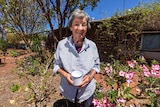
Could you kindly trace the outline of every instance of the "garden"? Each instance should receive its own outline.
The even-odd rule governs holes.
[[[127,10],[122,13],[116,13],[112,18],[108,18],[99,22],[91,23],[93,27],[92,30],[95,32],[91,34],[92,38],[88,35],[87,36],[95,41],[99,50],[101,61],[101,72],[95,75],[95,79],[97,80],[97,87],[95,93],[94,99],[92,102],[95,107],[160,107],[160,64],[156,59],[150,60],[141,55],[140,56],[141,42],[141,38],[144,31],[152,30],[153,31],[159,31],[160,26],[159,13],[160,8],[159,3],[148,5],[143,8],[134,8],[130,11]],[[59,94],[58,87],[60,79],[60,76],[53,73],[54,48],[53,43],[58,39],[54,37],[51,39],[47,34],[46,32],[40,33],[33,33],[25,34],[25,32],[16,31],[13,27],[11,30],[15,33],[8,33],[7,40],[0,40],[0,52],[2,53],[0,57],[1,61],[0,66],[0,85],[1,83],[0,90],[0,106],[5,107],[48,107],[66,107],[65,102],[65,98]],[[11,0],[11,4],[7,7],[4,6],[4,10],[6,7],[11,14],[15,11],[9,11],[18,8],[13,8],[15,2]],[[19,42],[23,42],[28,47],[22,50],[17,49]],[[14,48],[10,49],[7,47],[9,43],[13,44]],[[34,26],[38,26],[36,30],[41,28],[39,26],[40,22],[34,24]],[[62,33],[61,29],[59,29],[58,33]],[[28,24],[24,24],[19,26],[23,28],[22,26]],[[33,12],[37,13],[37,10],[33,11]],[[28,31],[30,27],[26,27]],[[9,18],[13,20],[13,17]],[[26,16],[24,15],[18,15],[21,16]],[[33,14],[33,16],[38,14]],[[56,34],[54,31],[52,33]],[[50,45],[48,48],[48,43]]]
[[[97,84],[97,88],[95,93],[95,97],[93,101],[93,104],[97,107],[159,107],[160,105],[160,65],[157,61],[153,60],[151,62],[147,62],[143,56],[135,60],[127,60],[125,64],[121,64],[120,62],[115,60],[114,59],[112,63],[106,63],[104,67],[102,70],[100,77],[97,77],[103,79]]]

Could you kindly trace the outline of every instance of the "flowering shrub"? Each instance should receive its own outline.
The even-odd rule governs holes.
[[[107,63],[105,67],[104,66],[103,78],[104,76],[105,85],[101,83],[98,83],[97,86],[95,93],[95,97],[93,101],[94,106],[97,107],[129,107],[148,106],[155,107],[159,106],[160,102],[160,65],[157,61],[153,60],[149,62],[146,61],[144,57],[140,57],[136,60],[130,60],[125,62],[127,63],[123,64],[115,60],[114,59],[112,63]]]

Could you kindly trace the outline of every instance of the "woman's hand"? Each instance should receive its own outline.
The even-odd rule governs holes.
[[[71,78],[71,74],[67,73],[66,72],[65,77],[70,85],[73,85],[73,80]]]
[[[82,80],[82,82],[79,86],[79,87],[83,87],[89,83],[93,78],[93,75],[89,74],[88,74],[84,76]]]
[[[60,68],[59,70],[58,68],[58,73],[59,73],[66,78],[66,79],[70,85],[73,85],[73,80],[71,78],[71,74],[64,70]]]
[[[93,68],[91,71],[91,72],[83,77],[82,82],[79,86],[80,87],[84,87],[86,85],[93,79],[95,74],[96,74],[96,72]]]

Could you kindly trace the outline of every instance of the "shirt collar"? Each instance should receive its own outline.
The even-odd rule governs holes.
[[[85,36],[82,48],[82,50],[85,50],[90,47],[89,46],[88,40]],[[74,37],[70,36],[68,37],[68,41],[70,45],[75,47],[74,43],[73,42],[73,38]]]

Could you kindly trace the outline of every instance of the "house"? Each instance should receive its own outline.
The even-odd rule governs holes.
[[[143,28],[141,41],[141,45],[140,54],[146,58],[146,59],[150,60],[154,59],[160,62],[160,17],[159,19],[160,15],[160,12],[156,13],[158,14],[152,14],[148,17],[146,17],[145,22]]]

